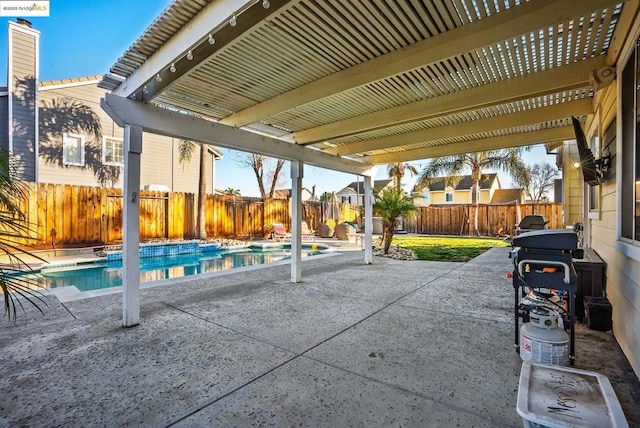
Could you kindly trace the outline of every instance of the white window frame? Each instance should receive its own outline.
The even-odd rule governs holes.
[[[124,142],[123,138],[119,137],[111,136],[103,136],[102,141],[102,162],[104,165],[117,166],[124,166]],[[122,146],[122,156],[123,162],[117,162],[107,161],[106,156],[107,144],[107,140],[111,140],[120,142]]]
[[[454,203],[454,189],[451,187],[446,187],[445,190],[445,197],[444,199],[445,203]],[[451,195],[451,200],[447,200],[449,195]]]
[[[63,135],[63,164],[71,166],[85,166],[85,151],[86,145],[85,136],[80,134],[66,133],[66,131]],[[76,139],[80,140],[80,162],[71,162],[67,160],[68,152],[68,146],[70,142],[70,139]]]

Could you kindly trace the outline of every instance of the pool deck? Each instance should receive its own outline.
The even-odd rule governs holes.
[[[50,297],[44,316],[29,308],[15,324],[4,320],[0,326],[1,372],[0,426],[149,426],[321,426],[522,427],[516,404],[521,362],[513,347],[513,290],[505,275],[511,268],[507,248],[495,248],[467,263],[397,261],[375,256],[373,265],[363,265],[362,251],[339,252],[302,261],[303,283],[291,284],[288,262],[142,289],[141,325],[127,329],[121,327],[121,294],[112,294],[61,303],[55,296]],[[608,375],[631,427],[640,427],[640,383],[610,333],[591,331],[578,326],[575,367]]]

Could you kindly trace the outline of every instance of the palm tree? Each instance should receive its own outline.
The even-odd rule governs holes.
[[[398,162],[398,163],[389,164],[387,168],[389,177],[393,179],[394,187],[397,190],[401,190],[402,180],[405,174],[405,171],[409,171],[412,177],[413,176],[419,173],[416,167],[407,163]]]
[[[374,211],[379,212],[382,218],[383,237],[382,235],[384,253],[388,254],[392,239],[398,225],[398,217],[407,215],[415,211],[415,207],[411,198],[405,195],[402,190],[394,189],[384,189],[379,192],[375,192],[376,200],[373,206]]]
[[[425,168],[422,172],[418,180],[417,189],[427,186],[431,180],[440,175],[455,176],[460,176],[465,170],[470,169],[472,182],[471,197],[471,204],[473,208],[474,225],[473,233],[478,235],[478,212],[477,208],[479,193],[479,184],[482,179],[482,171],[485,169],[495,169],[502,170],[515,177],[521,176],[526,169],[526,165],[520,157],[522,150],[521,148],[509,148],[511,149],[494,150],[434,158]]]
[[[224,190],[224,194],[230,196],[240,196],[241,194],[240,190],[238,189],[232,188],[230,187]]]
[[[30,239],[31,231],[25,215],[21,210],[18,201],[27,197],[28,189],[25,184],[15,179],[15,166],[11,161],[9,153],[5,150],[0,148],[0,253],[7,257],[8,263],[0,264],[0,287],[3,293],[5,312],[9,318],[15,320],[18,306],[25,310],[21,298],[22,298],[43,313],[39,303],[46,305],[46,302],[38,291],[33,288],[38,285],[33,271],[25,260],[25,256],[31,256],[44,262],[44,259],[25,251],[19,242]]]
[[[206,148],[204,143],[196,143],[186,140],[181,140],[178,147],[179,157],[179,162],[181,163],[190,162],[195,149],[199,144],[200,150],[200,157],[198,189],[198,197],[197,220],[196,226],[198,239],[207,239],[206,224],[206,178],[205,174],[206,170]]]

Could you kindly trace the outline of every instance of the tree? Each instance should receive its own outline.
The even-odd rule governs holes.
[[[543,164],[535,164],[531,167],[526,167],[522,174],[515,176],[514,180],[518,185],[522,187],[526,197],[536,204],[540,203],[548,199],[548,193],[553,187],[555,178],[557,174],[557,169],[549,163],[545,163]]]
[[[396,229],[398,225],[398,217],[407,215],[415,211],[415,207],[412,199],[406,196],[403,191],[395,189],[384,189],[375,193],[376,200],[372,208],[381,215],[382,219],[383,237],[382,235],[384,253],[387,255]]]
[[[179,158],[179,162],[183,164],[191,161],[195,149],[199,146],[200,150],[199,179],[198,177],[198,198],[197,219],[196,226],[198,239],[207,239],[206,224],[206,148],[204,143],[196,143],[186,140],[181,140],[178,146]]]
[[[230,187],[224,190],[224,194],[230,196],[240,196],[241,194],[240,190]]]
[[[520,148],[505,149],[463,154],[435,158],[425,167],[420,176],[416,188],[421,188],[427,186],[432,179],[440,175],[453,176],[460,176],[465,170],[470,169],[472,182],[471,197],[474,221],[473,226],[473,234],[479,235],[478,226],[478,212],[479,184],[482,179],[482,171],[485,169],[496,169],[505,171],[514,177],[521,176],[526,166],[520,157],[522,149]]]
[[[326,202],[330,201],[332,196],[332,192],[325,191],[320,195],[319,200],[321,202]]]
[[[413,176],[419,173],[415,166],[405,163],[399,162],[399,163],[388,164],[388,173],[389,177],[393,179],[393,185],[396,190],[402,190],[402,180],[405,174],[405,171],[409,171],[412,177]]]
[[[31,304],[43,314],[40,303],[46,305],[46,302],[38,291],[33,288],[38,285],[34,275],[28,275],[34,273],[25,260],[25,256],[33,257],[44,262],[45,260],[25,250],[19,242],[31,239],[31,231],[25,215],[21,210],[18,202],[27,196],[28,190],[25,184],[15,179],[15,173],[16,167],[7,151],[0,148],[0,253],[4,255],[9,261],[0,265],[0,286],[2,290],[4,299],[5,315],[15,320],[18,306],[24,310],[22,299]]]
[[[273,199],[274,192],[282,171],[285,161],[281,159],[277,160],[273,169],[270,169],[272,159],[262,155],[251,153],[238,153],[236,156],[236,161],[243,167],[248,167],[253,170],[258,183],[261,196],[263,200],[269,199]],[[270,191],[266,191],[267,187]]]

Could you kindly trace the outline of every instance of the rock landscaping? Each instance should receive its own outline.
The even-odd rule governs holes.
[[[418,260],[417,254],[412,250],[406,249],[392,244],[389,249],[388,254],[384,254],[383,244],[382,246],[381,240],[378,239],[373,241],[373,254],[377,256],[391,258],[397,260]]]

